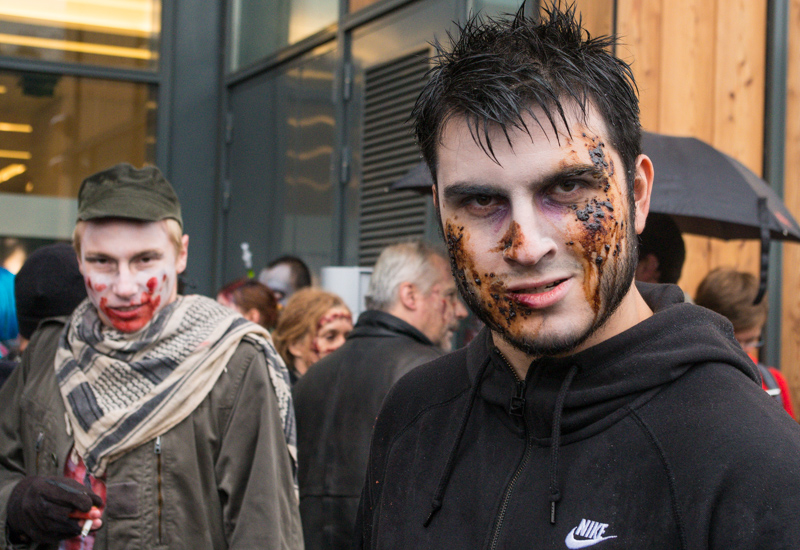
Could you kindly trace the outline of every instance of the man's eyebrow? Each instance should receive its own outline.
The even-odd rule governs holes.
[[[113,259],[113,257],[109,255],[102,252],[96,252],[89,250],[84,253],[85,258],[94,258]]]
[[[138,253],[134,255],[134,259],[139,258],[145,256],[155,256],[159,257],[163,256],[163,251],[159,249],[148,249],[150,250],[145,250]]]
[[[503,193],[502,189],[489,184],[485,184],[461,182],[462,183],[456,183],[445,188],[443,192],[445,200],[451,200],[459,197],[468,196],[477,196],[481,195],[490,196],[495,196]]]
[[[537,183],[540,186],[545,187],[562,182],[567,179],[589,175],[596,179],[603,178],[603,171],[593,164],[575,164],[549,174]]]

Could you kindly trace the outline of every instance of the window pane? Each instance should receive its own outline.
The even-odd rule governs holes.
[[[474,14],[480,12],[482,15],[487,16],[496,17],[507,14],[513,14],[517,12],[522,4],[522,0],[474,0],[471,5]]]
[[[284,155],[283,203],[274,215],[283,217],[281,252],[301,256],[317,274],[324,265],[331,265],[334,239],[333,224],[335,189],[332,183],[332,161],[335,136],[335,111],[331,100],[336,52],[327,45],[318,49],[286,72],[280,81],[278,89],[282,131],[287,135],[285,149],[280,152]]]
[[[338,15],[338,0],[233,0],[232,13],[231,69],[235,70],[273,53],[283,47],[295,43],[336,22]]]
[[[127,68],[156,69],[158,44],[160,32],[161,0],[24,0],[0,0],[0,55],[39,59],[58,62],[73,62]]]
[[[36,73],[2,71],[0,75],[0,237],[27,237],[51,239],[69,239],[75,221],[77,192],[82,181],[86,176],[119,162],[129,162],[137,166],[154,162],[155,151],[156,87],[144,84]]]

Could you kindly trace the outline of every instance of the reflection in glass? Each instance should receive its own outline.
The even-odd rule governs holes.
[[[138,166],[155,161],[156,88],[152,85],[51,74],[1,71],[0,76],[0,236],[54,239],[68,239],[75,221],[77,192],[82,181],[88,175],[122,161]]]
[[[231,69],[236,70],[273,53],[283,47],[295,43],[336,22],[338,15],[338,0],[232,0]]]
[[[75,197],[83,177],[120,161],[126,161],[138,166],[154,160],[155,133],[155,88],[149,85],[124,82],[25,72],[0,72],[0,192],[68,197]]]
[[[158,44],[160,32],[161,0],[30,0],[21,2],[17,0],[0,0],[0,55],[7,56],[39,59],[60,62],[72,62],[128,68],[156,69]]]
[[[334,107],[331,100],[335,59],[335,51],[328,47],[319,49],[288,70],[279,81],[278,96],[279,111],[285,116],[283,132],[286,138],[283,162],[283,203],[280,209],[283,220],[281,235],[282,252],[301,256],[315,272],[332,261],[333,229],[333,207],[335,199],[331,170],[335,136]]]

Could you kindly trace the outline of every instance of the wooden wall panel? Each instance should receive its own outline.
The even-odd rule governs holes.
[[[617,55],[633,66],[640,97],[640,119],[643,127],[647,129],[656,129],[660,127],[659,120],[660,107],[659,103],[661,82],[662,0],[618,0],[618,32],[620,43],[617,50]]]
[[[790,0],[787,103],[785,158],[784,197],[785,203],[796,219],[800,219],[800,0]],[[793,392],[794,403],[800,405],[800,244],[783,244],[783,288],[781,338],[782,345],[781,368]]]
[[[766,29],[766,0],[619,0],[617,29],[625,45],[619,54],[633,63],[634,73],[639,84],[643,127],[648,130],[671,135],[695,136],[732,155],[757,172],[761,173],[764,95],[764,60]],[[753,242],[727,242],[685,234],[687,258],[679,285],[692,296],[707,271],[725,264],[757,274],[758,244]],[[654,185],[658,186],[658,166],[654,166],[656,177]]]
[[[581,14],[584,27],[589,31],[592,36],[596,36],[609,35],[613,33],[613,8],[614,0],[578,0],[576,3],[577,9]],[[543,1],[542,8],[546,5]]]

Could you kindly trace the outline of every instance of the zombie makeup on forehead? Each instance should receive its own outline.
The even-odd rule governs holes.
[[[317,325],[317,330],[319,330],[324,326],[334,321],[339,320],[344,320],[348,321],[352,323],[352,315],[348,312],[342,311],[338,311],[326,315],[322,317],[319,321]]]

